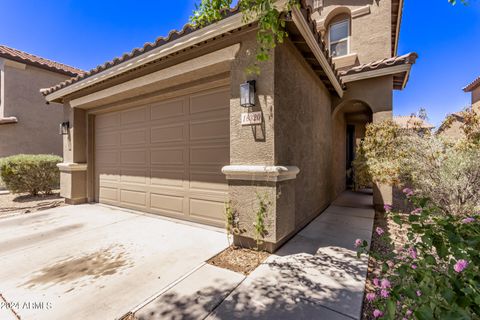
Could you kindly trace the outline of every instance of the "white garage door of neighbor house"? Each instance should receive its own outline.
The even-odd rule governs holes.
[[[227,198],[227,181],[220,168],[229,164],[229,116],[230,94],[229,87],[196,93],[172,99],[99,115],[95,116],[95,168],[96,198],[98,202],[208,224],[222,226],[224,219],[224,204]]]

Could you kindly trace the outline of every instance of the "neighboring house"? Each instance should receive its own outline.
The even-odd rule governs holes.
[[[62,138],[59,134],[59,126],[63,119],[63,111],[56,106],[48,106],[39,91],[43,87],[52,85],[83,73],[81,70],[14,49],[0,45],[0,157],[18,154],[50,154],[63,155]]]
[[[223,20],[199,30],[187,27],[104,64],[78,77],[43,90],[46,101],[64,104],[65,120],[70,122],[69,134],[64,137],[64,162],[61,166],[61,194],[71,203],[98,202],[218,226],[224,226],[225,202],[229,201],[245,233],[234,238],[246,245],[254,237],[253,226],[259,196],[267,196],[269,205],[265,223],[267,248],[272,251],[317,216],[347,187],[347,173],[354,156],[356,142],[364,136],[365,124],[392,118],[392,94],[405,87],[416,53],[396,57],[402,5],[401,1],[383,0],[375,1],[319,1],[314,8],[302,1],[301,8],[294,7],[286,22],[289,39],[273,51],[271,59],[261,65],[261,74],[250,77],[244,70],[254,62],[257,45],[255,23],[245,23],[237,9],[232,9]],[[374,188],[376,206],[392,200],[391,187]],[[255,89],[255,102],[249,105],[249,93]],[[330,46],[335,56],[332,61],[327,50]]]
[[[426,132],[431,130],[435,128],[435,126],[431,124],[426,120],[419,117],[413,114],[409,116],[395,116],[394,115],[393,120],[400,128],[405,129],[413,129]]]
[[[457,112],[450,115],[442,124],[438,129],[437,134],[450,139],[457,140],[465,135],[462,127],[464,123],[464,116],[463,112]],[[480,114],[480,77],[479,77],[462,89],[465,92],[471,94],[471,109],[479,114]]]

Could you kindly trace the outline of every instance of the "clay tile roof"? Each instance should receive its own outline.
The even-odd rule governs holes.
[[[76,76],[84,73],[84,71],[67,65],[50,60],[31,54],[15,49],[2,45],[0,45],[0,57],[22,63],[35,66],[41,68],[70,76]]]
[[[344,76],[364,72],[371,71],[399,65],[407,64],[411,64],[411,65],[415,64],[416,60],[418,56],[415,52],[409,53],[401,56],[391,57],[393,58],[388,58],[357,66],[351,68],[340,72],[340,76]]]
[[[477,78],[472,82],[464,88],[463,87],[464,92],[470,92],[474,90],[476,88],[480,86],[480,76]]]
[[[434,128],[434,126],[426,121],[418,117],[414,116],[394,116],[392,120],[402,128],[406,129],[413,128],[417,128],[430,129]]]
[[[189,34],[199,29],[199,28],[187,23],[181,31],[175,30],[171,31],[166,38],[162,37],[157,38],[155,42],[151,43],[145,43],[143,47],[134,49],[130,53],[126,53],[122,56],[100,65],[93,69],[77,76],[60,83],[50,88],[42,89],[41,93],[45,96],[83,80],[93,76],[99,73],[145,53],[151,50],[162,46],[166,44]],[[300,3],[302,8],[302,12],[310,25],[313,33],[317,33],[314,22],[311,18],[312,8],[307,4],[305,0],[301,0]],[[223,11],[223,19],[234,15],[240,12],[240,7],[238,3],[237,6]],[[322,48],[335,74],[338,81],[342,83],[339,75],[334,66],[331,58],[326,50],[326,46],[323,44]]]
[[[130,53],[126,53],[119,57],[117,57],[110,61],[104,63],[84,73],[60,83],[50,88],[45,89],[41,91],[45,96],[85,79],[93,76],[101,72],[152,50],[189,34],[197,30],[198,28],[190,24],[185,24],[181,30],[174,30],[170,31],[167,37],[159,37],[153,42],[146,43],[140,48],[133,49]],[[241,11],[238,5],[237,6],[228,10],[224,10],[223,14],[224,18],[231,16]]]

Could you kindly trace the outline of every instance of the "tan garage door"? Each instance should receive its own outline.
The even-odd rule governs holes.
[[[225,177],[221,172],[222,166],[229,164],[229,88],[223,88],[198,93],[115,112],[100,114],[95,117],[95,156],[96,200],[102,203],[139,210],[214,225],[223,225],[224,217],[224,204],[227,197],[227,185]]]

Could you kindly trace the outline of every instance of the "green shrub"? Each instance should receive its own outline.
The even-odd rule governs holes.
[[[51,194],[52,190],[59,187],[60,175],[57,164],[62,162],[62,158],[54,155],[18,155],[0,159],[0,176],[7,189],[14,193],[28,193],[32,195],[37,195],[41,192],[47,194]]]

